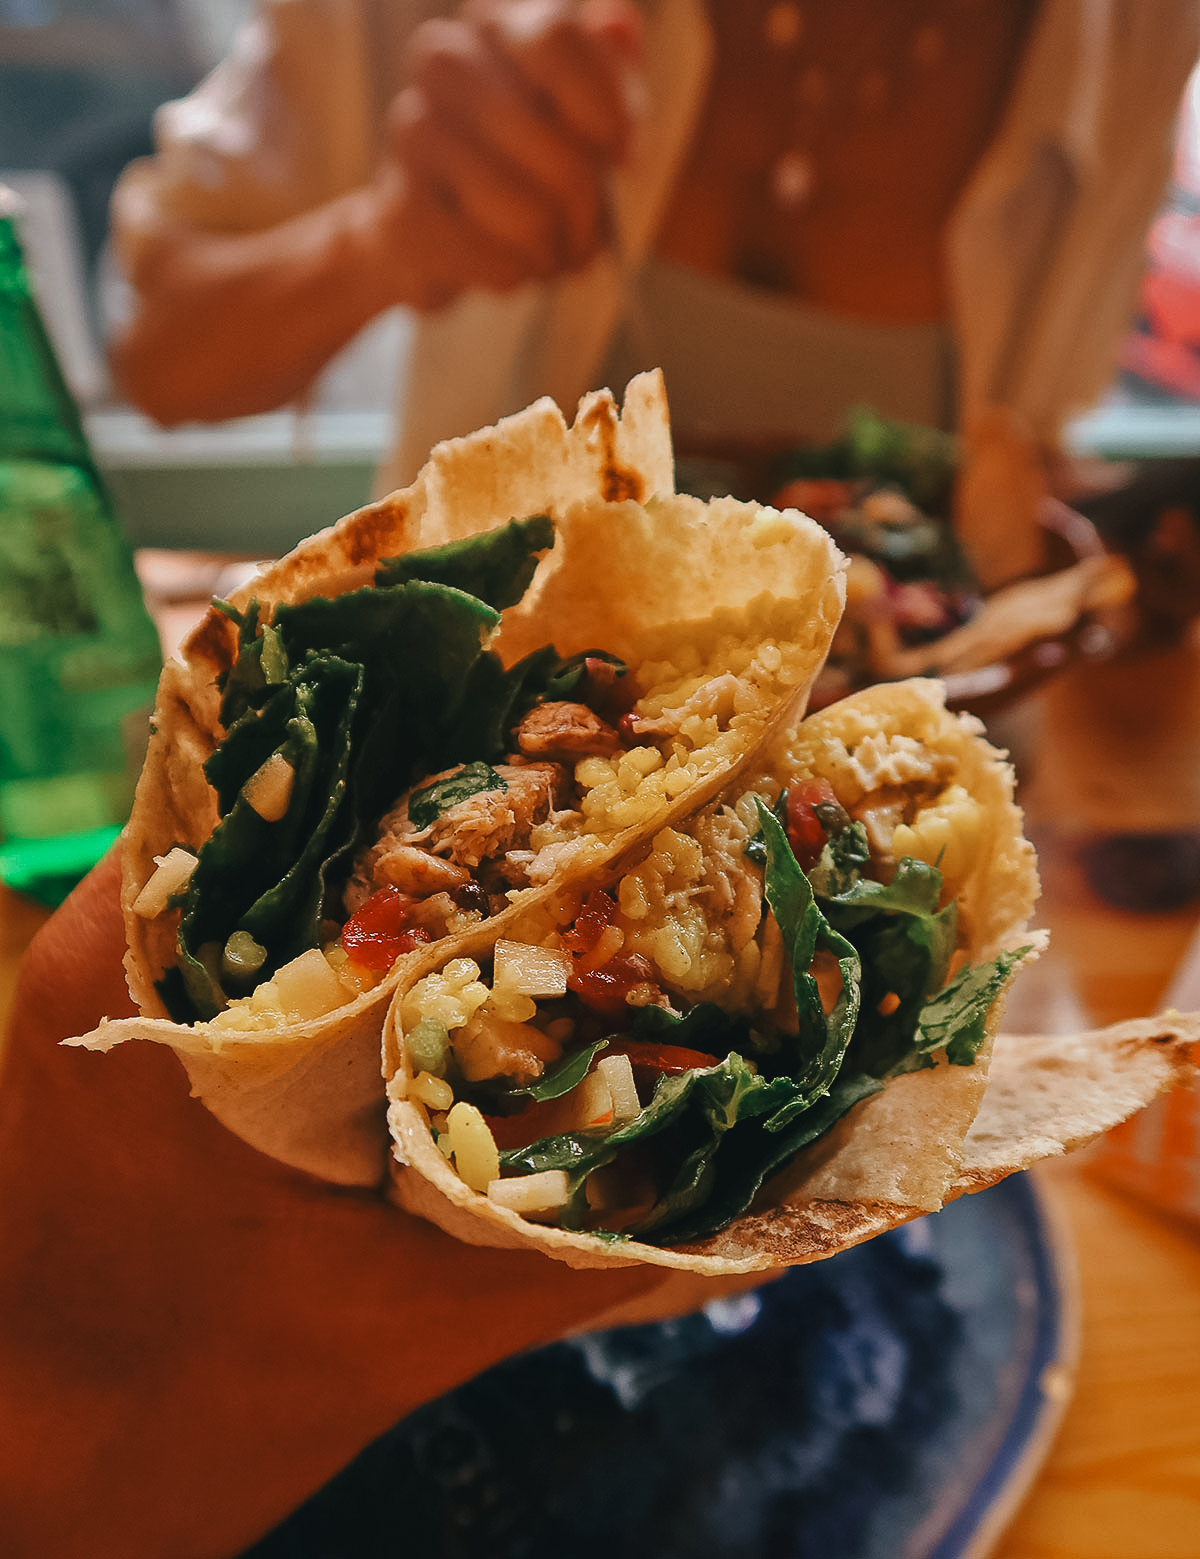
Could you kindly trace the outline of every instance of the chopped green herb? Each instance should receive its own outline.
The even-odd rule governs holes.
[[[423,829],[431,825],[448,810],[475,795],[495,791],[507,792],[507,784],[499,774],[482,760],[461,766],[454,774],[413,792],[409,800],[408,813],[409,819],[417,829]]]

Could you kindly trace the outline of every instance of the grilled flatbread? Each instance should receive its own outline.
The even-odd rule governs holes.
[[[724,500],[708,504],[674,494],[670,436],[659,375],[633,381],[621,416],[607,391],[585,398],[571,427],[548,401],[477,435],[439,446],[414,486],[339,521],[210,611],[165,671],[124,855],[128,979],[142,1017],[105,1024],[78,1042],[99,1050],[136,1037],[170,1045],[181,1055],[196,1091],[226,1125],[269,1154],[341,1183],[376,1185],[383,1176],[387,1144],[379,1053],[383,1015],[405,972],[513,919],[569,885],[605,873],[655,832],[723,790],[803,707],[842,610],[844,561],[826,534],[805,516]]]
[[[1006,986],[1039,941],[1024,931],[1039,885],[1006,762],[983,738],[978,721],[946,712],[940,683],[915,681],[861,692],[782,733],[763,765],[691,817],[658,831],[649,848],[591,892],[576,888],[508,926],[499,943],[480,937],[402,986],[390,1012],[385,1051],[397,1162],[392,1195],[468,1241],[532,1244],[575,1265],[601,1265],[638,1260],[716,1275],[827,1255],[861,1233],[938,1208],[967,1184],[967,1137],[982,1108]]]

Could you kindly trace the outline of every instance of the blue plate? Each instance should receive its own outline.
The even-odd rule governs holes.
[[[505,1362],[398,1424],[243,1559],[369,1559],[401,1552],[427,1559],[929,1559],[965,1559],[985,1553],[1039,1465],[1066,1397],[1075,1339],[1068,1268],[1031,1179],[1020,1175],[892,1233],[681,1320],[596,1334]]]

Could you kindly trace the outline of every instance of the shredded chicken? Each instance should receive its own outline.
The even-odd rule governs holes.
[[[520,762],[497,765],[495,769],[505,788],[479,792],[448,808],[428,827],[416,830],[407,815],[411,790],[380,820],[378,840],[357,860],[343,900],[352,915],[379,886],[392,882],[415,895],[443,890],[451,886],[445,868],[457,868],[464,882],[485,862],[499,861],[509,851],[527,848],[531,829],[557,808],[569,782],[565,769],[557,763]],[[420,790],[454,775],[456,769],[422,780]],[[418,873],[415,858],[419,854],[431,858],[427,872]]]
[[[737,676],[730,672],[724,672],[704,682],[681,704],[666,711],[655,719],[631,714],[621,723],[635,738],[654,737],[669,737],[677,733],[689,718],[716,718],[721,729],[726,726],[735,710],[737,697],[742,685]]]
[[[416,898],[423,898],[442,891],[451,892],[462,887],[471,880],[469,871],[455,862],[443,859],[418,846],[402,843],[377,854],[375,860],[375,876],[380,882],[389,883]]]

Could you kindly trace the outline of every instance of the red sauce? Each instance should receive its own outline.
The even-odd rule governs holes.
[[[370,969],[389,969],[397,958],[432,940],[431,933],[423,926],[409,924],[409,916],[419,901],[390,885],[375,892],[343,927],[342,944],[349,957],[357,964]]]

